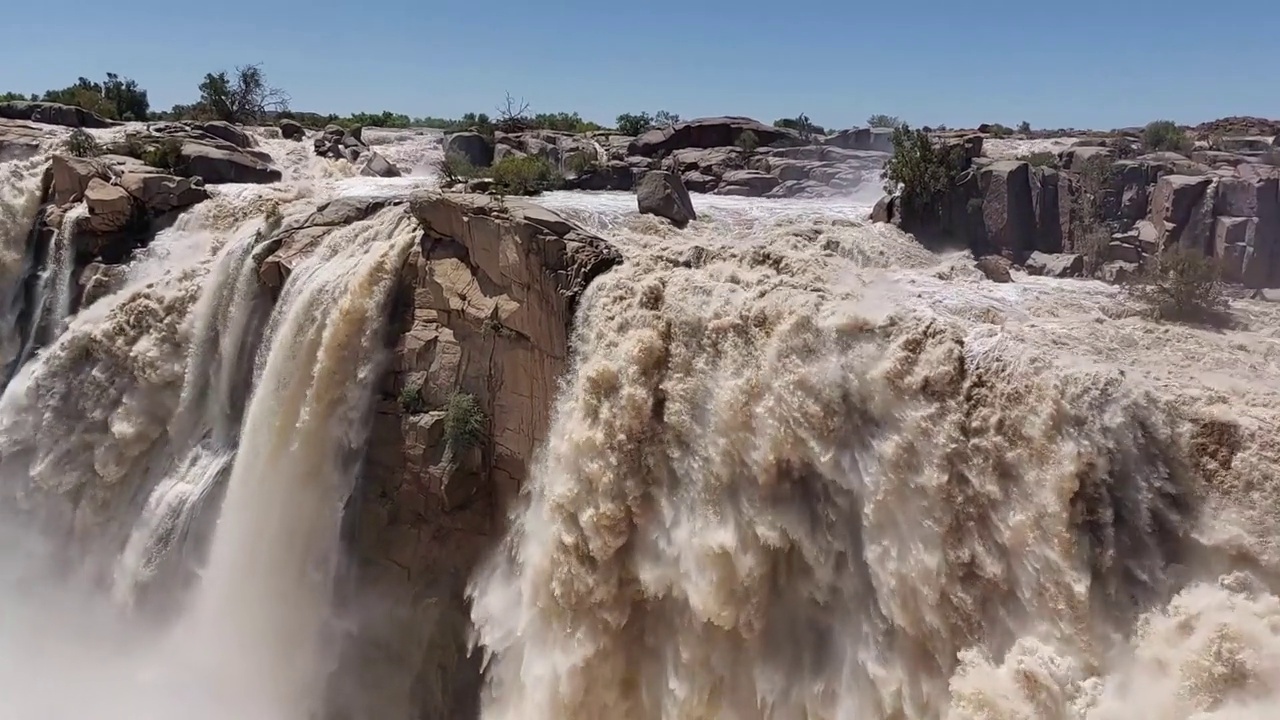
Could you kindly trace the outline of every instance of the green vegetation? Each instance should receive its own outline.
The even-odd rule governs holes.
[[[826,134],[826,129],[821,126],[812,123],[806,114],[802,113],[795,118],[782,118],[774,121],[772,126],[781,128],[794,130],[799,134],[801,139],[807,141],[811,139],[814,135],[821,135]]]
[[[925,130],[914,130],[904,123],[895,128],[892,139],[895,151],[882,170],[886,193],[899,193],[899,199],[904,215],[926,222],[940,222],[946,197],[964,166],[964,149],[960,146],[935,143]]]
[[[449,398],[445,409],[444,422],[444,436],[447,450],[455,452],[474,446],[484,437],[487,418],[475,396],[456,390]]]
[[[1068,208],[1070,235],[1070,247],[1083,257],[1085,275],[1092,275],[1103,264],[1105,251],[1111,239],[1111,232],[1106,223],[1105,199],[1112,182],[1113,164],[1107,156],[1097,155],[1088,158],[1072,168],[1067,177],[1070,187],[1070,202]]]
[[[735,145],[743,150],[749,155],[755,152],[759,145],[759,140],[757,135],[751,130],[744,130],[736,140]]]
[[[1024,135],[1030,134],[1033,131],[1029,122],[1024,120],[1019,124],[1017,128],[1017,132]]]
[[[179,168],[182,163],[182,141],[172,138],[166,138],[156,145],[147,147],[141,151],[139,158],[148,165],[156,168],[170,170]]]
[[[565,168],[567,172],[580,176],[593,172],[599,168],[599,162],[594,153],[585,151],[571,153],[568,157],[565,163]]]
[[[399,404],[402,411],[409,414],[419,414],[427,411],[427,406],[420,386],[413,385],[413,386],[408,385],[401,389],[399,397]]]
[[[1123,286],[1126,294],[1145,308],[1148,314],[1157,319],[1171,321],[1200,322],[1217,324],[1224,320],[1229,304],[1221,282],[1220,263],[1214,258],[1205,256],[1199,249],[1177,246],[1148,259],[1140,271]]]
[[[447,184],[456,184],[473,178],[479,175],[478,169],[472,164],[466,156],[456,152],[448,152],[435,162],[435,169]]]
[[[1172,121],[1164,120],[1158,120],[1150,123],[1144,128],[1142,139],[1143,144],[1147,151],[1168,151],[1182,153],[1190,152],[1192,146],[1192,142],[1185,132]]]
[[[1004,138],[1012,136],[1014,132],[1012,129],[999,123],[995,123],[987,125],[987,133],[997,138]]]
[[[1045,151],[1040,151],[1021,156],[1017,159],[1027,162],[1033,166],[1038,167],[1042,167],[1055,168],[1059,167],[1059,159],[1056,153]]]
[[[896,129],[907,126],[899,117],[883,114],[873,114],[867,120],[867,125],[871,127],[892,128]]]
[[[25,102],[29,101],[34,102],[39,100],[39,96],[35,94],[26,95],[21,93],[11,92],[0,93],[0,102]]]
[[[223,71],[207,74],[199,86],[200,98],[196,111],[207,118],[237,123],[257,123],[265,119],[269,112],[277,112],[288,109],[289,95],[283,90],[269,85],[260,65],[246,65],[236,67],[233,77]]]
[[[619,134],[637,136],[651,129],[671,127],[680,122],[681,118],[678,114],[664,110],[660,110],[651,115],[647,112],[635,113],[623,113],[616,117],[616,128]]]
[[[520,156],[510,155],[494,163],[490,170],[490,175],[494,182],[494,190],[502,195],[516,195],[523,196],[536,195],[544,191],[558,189],[563,183],[563,178],[550,162],[540,156],[530,155]]]
[[[102,154],[102,149],[92,135],[80,128],[74,128],[64,143],[64,150],[70,155],[81,158],[94,157]]]

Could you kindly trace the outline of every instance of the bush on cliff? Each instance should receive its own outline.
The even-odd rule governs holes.
[[[181,164],[182,142],[173,138],[165,138],[155,145],[147,147],[141,151],[140,159],[151,167],[168,170],[177,169]]]
[[[1182,153],[1189,152],[1192,148],[1192,142],[1185,132],[1172,121],[1164,120],[1159,120],[1149,123],[1143,130],[1143,143],[1148,152],[1161,151],[1168,151]]]
[[[1215,258],[1207,257],[1199,249],[1177,246],[1148,259],[1140,271],[1127,282],[1124,288],[1129,297],[1138,302],[1154,319],[1221,324],[1229,304],[1221,280],[1220,264]]]
[[[520,156],[511,155],[495,162],[489,170],[494,183],[494,189],[504,195],[535,195],[545,191],[557,189],[562,185],[563,179],[557,170],[544,158],[532,155]]]
[[[435,168],[443,181],[448,184],[455,184],[478,176],[477,170],[465,155],[457,152],[447,152],[435,162]]]
[[[484,437],[486,416],[475,396],[465,392],[455,391],[449,398],[445,409],[444,422],[444,437],[447,449],[454,452],[466,449],[478,443]]]
[[[940,222],[946,197],[964,168],[964,147],[936,143],[927,132],[903,124],[893,130],[894,153],[882,170],[886,193],[899,194],[899,206],[904,217],[927,224]]]
[[[1046,151],[1038,151],[1021,156],[1017,159],[1026,162],[1035,167],[1058,168],[1060,163],[1058,156],[1055,153]]]

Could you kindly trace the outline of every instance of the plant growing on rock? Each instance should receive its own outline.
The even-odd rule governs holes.
[[[420,387],[416,385],[406,385],[401,391],[399,397],[399,405],[402,411],[409,414],[419,414],[427,411],[427,406]]]
[[[1175,246],[1149,259],[1138,272],[1123,286],[1126,294],[1145,308],[1152,317],[1163,320],[1219,324],[1224,320],[1229,305],[1221,280],[1220,263],[1215,259],[1194,248]]]
[[[102,154],[102,149],[93,136],[81,128],[74,128],[64,142],[64,149],[70,155],[81,158],[96,157]]]
[[[737,138],[735,145],[743,150],[748,155],[754,153],[759,146],[759,140],[757,135],[751,130],[744,130]]]
[[[1109,158],[1097,154],[1080,162],[1067,177],[1069,184],[1070,199],[1068,207],[1069,228],[1071,247],[1083,257],[1085,275],[1092,275],[1102,265],[1105,251],[1111,239],[1111,233],[1105,222],[1105,202],[1106,194],[1111,185],[1113,166]]]
[[[475,446],[485,435],[486,416],[475,396],[461,391],[455,391],[448,399],[443,420],[444,424],[444,437],[446,444],[446,452],[457,452]]]
[[[1172,121],[1164,120],[1158,120],[1150,123],[1144,128],[1142,138],[1143,145],[1149,152],[1160,151],[1168,151],[1182,153],[1190,152],[1192,146],[1192,142],[1185,132]]]
[[[545,191],[557,189],[563,184],[563,179],[556,169],[544,157],[532,155],[519,156],[509,155],[494,163],[489,170],[494,183],[494,188],[505,195],[535,195]]]
[[[182,163],[182,142],[174,138],[165,138],[155,145],[145,148],[141,153],[140,159],[148,165],[160,169],[173,170],[179,168]]]
[[[516,133],[526,131],[534,126],[532,118],[528,116],[529,103],[521,99],[518,103],[508,92],[505,97],[504,104],[497,107],[497,120],[494,125],[496,130],[506,133]]]
[[[656,125],[670,127],[682,121],[678,114],[664,110],[658,110],[653,117],[653,123]]]
[[[898,117],[884,114],[873,114],[867,120],[868,127],[891,128],[896,129],[901,127],[905,127],[905,123]]]
[[[913,130],[905,123],[894,129],[892,141],[895,151],[882,170],[885,191],[891,194],[898,193],[900,206],[905,216],[928,222],[940,222],[946,197],[964,168],[964,149],[959,146],[936,143],[928,133],[922,130]]]
[[[455,152],[447,152],[434,162],[435,168],[444,182],[451,185],[459,183],[477,176],[477,170],[465,155]]]
[[[575,175],[580,176],[588,174],[598,169],[599,163],[594,153],[587,151],[581,151],[570,154],[565,163],[565,167],[567,171]]]

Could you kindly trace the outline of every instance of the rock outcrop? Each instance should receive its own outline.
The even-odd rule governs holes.
[[[359,125],[348,130],[337,125],[329,125],[313,142],[316,155],[332,159],[349,161],[358,167],[361,175],[380,177],[400,177],[402,173],[397,167],[367,145],[362,138],[362,129]]]
[[[339,713],[354,717],[475,717],[480,660],[467,654],[465,584],[480,556],[498,539],[506,508],[523,482],[536,447],[546,437],[557,384],[568,367],[570,329],[575,304],[592,279],[621,260],[611,245],[552,212],[513,197],[501,203],[484,196],[425,194],[414,196],[407,207],[384,207],[374,200],[348,200],[322,207],[302,224],[280,229],[281,241],[262,267],[264,280],[277,284],[291,257],[305,251],[306,234],[323,225],[380,212],[410,212],[422,226],[422,237],[403,267],[389,339],[391,361],[379,396],[364,475],[349,509],[347,541],[354,564],[348,610],[357,631],[334,678],[333,699]],[[483,435],[471,446],[449,449],[450,407],[463,394],[483,414]]]
[[[726,116],[695,119],[678,123],[667,127],[650,130],[635,139],[628,147],[628,154],[644,157],[652,157],[692,148],[704,149],[733,146],[737,144],[745,133],[749,131],[754,134],[760,147],[783,141],[794,142],[800,137],[795,131],[768,125],[747,117]]]
[[[306,130],[299,122],[286,119],[279,121],[278,125],[283,139],[294,141],[302,141],[306,135]]]
[[[1126,157],[1132,152],[1091,142],[1067,148],[1058,155],[1056,167],[1024,161],[968,157],[969,167],[959,174],[943,205],[938,224],[942,233],[967,241],[976,256],[1002,255],[1031,269],[1031,257],[1062,253],[1088,257],[1087,264],[1106,277],[1123,277],[1162,249],[1180,245],[1221,260],[1224,280],[1251,288],[1280,287],[1280,167],[1270,164],[1265,156],[1218,150],[1201,151],[1190,157],[1169,151]],[[895,222],[912,231],[918,231],[891,198],[884,199],[872,214],[873,220]],[[1077,260],[1051,266],[1036,260],[1037,273],[1072,276],[1080,272]],[[1096,217],[1082,224],[1080,216],[1085,199]],[[1101,244],[1086,234],[1104,234]],[[1109,271],[1102,267],[1117,262]]]
[[[111,127],[120,124],[82,108],[58,103],[11,101],[9,102],[0,102],[0,118],[10,120],[20,120],[69,127],[95,129]]]
[[[687,189],[678,175],[666,171],[654,170],[644,174],[635,187],[639,213],[659,216],[671,221],[677,227],[682,228],[698,218]]]

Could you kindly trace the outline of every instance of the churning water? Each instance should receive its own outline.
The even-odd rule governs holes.
[[[936,256],[896,231],[863,222],[874,188],[826,202],[694,197],[702,219],[683,232],[634,213],[630,194],[553,193],[541,201],[615,241],[628,262],[595,282],[578,310],[574,365],[554,410],[553,429],[501,544],[470,583],[475,641],[487,658],[486,720],[930,720],[1272,719],[1280,710],[1280,558],[1276,542],[1280,321],[1266,304],[1237,305],[1249,329],[1220,333],[1151,323],[1116,312],[1121,300],[1103,284],[1022,277],[1007,286],[987,282],[961,254]],[[57,261],[36,284],[50,329],[0,396],[0,718],[19,720],[312,719],[335,656],[329,605],[342,506],[359,472],[392,282],[415,236],[411,220],[394,208],[329,233],[272,302],[255,276],[265,210],[277,206],[290,219],[337,195],[404,194],[432,178],[363,179],[296,144],[264,139],[287,178],[274,186],[222,186],[143,250],[109,294],[67,318]],[[0,328],[14,328],[46,153],[0,165]],[[403,167],[427,168],[437,139],[389,134],[377,147]],[[23,355],[23,337],[0,335],[5,362]]]

